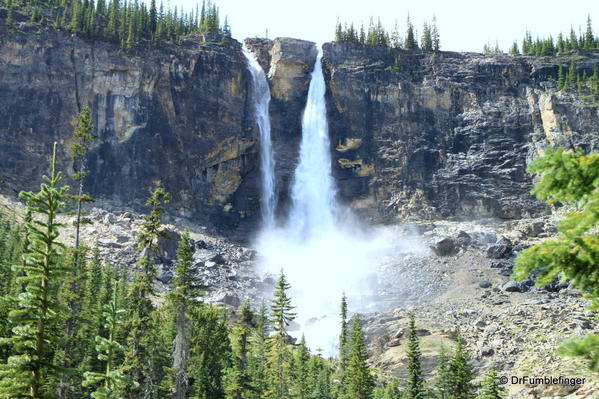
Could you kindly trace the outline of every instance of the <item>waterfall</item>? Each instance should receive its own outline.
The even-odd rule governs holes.
[[[270,92],[268,82],[264,71],[258,62],[255,54],[251,52],[244,45],[243,52],[248,61],[248,68],[251,73],[252,79],[252,98],[255,109],[256,120],[260,131],[260,137],[261,187],[261,212],[264,229],[273,229],[275,225],[276,192],[275,190],[275,165],[274,152],[272,146],[270,120],[269,116]]]
[[[290,229],[302,237],[311,237],[318,232],[329,231],[335,227],[335,185],[331,173],[331,166],[330,145],[326,112],[325,92],[326,87],[322,70],[322,51],[320,48],[311,77],[306,106],[302,118],[302,139],[299,154],[299,163],[295,171],[291,192],[292,204],[288,224]]]

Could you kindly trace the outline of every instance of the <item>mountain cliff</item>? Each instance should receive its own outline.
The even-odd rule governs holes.
[[[257,223],[259,210],[258,134],[250,98],[251,80],[239,42],[224,44],[201,41],[199,37],[190,37],[179,46],[137,50],[134,54],[121,53],[115,45],[85,40],[54,31],[13,33],[2,26],[0,36],[0,147],[6,156],[0,158],[0,190],[11,193],[34,187],[48,167],[51,144],[57,140],[61,145],[60,166],[69,174],[73,173],[68,148],[78,111],[85,105],[90,105],[97,136],[87,160],[91,172],[86,185],[93,195],[123,204],[141,204],[153,187],[162,185],[173,195],[170,211],[228,231],[235,229],[242,235]],[[529,194],[533,183],[525,165],[549,143],[597,149],[598,106],[581,94],[556,92],[550,78],[556,76],[559,59],[443,52],[436,53],[400,51],[370,46],[328,43],[323,48],[334,170],[341,200],[379,221],[395,218],[433,218],[490,216],[507,219],[537,214],[543,209]],[[297,160],[302,114],[317,48],[310,42],[284,38],[275,40],[251,39],[246,41],[268,73],[272,92],[271,113],[281,214],[289,201],[287,192]],[[576,53],[579,69],[591,74],[593,65],[599,62],[599,53]]]

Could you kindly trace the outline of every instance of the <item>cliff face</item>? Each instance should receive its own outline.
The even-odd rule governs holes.
[[[258,206],[257,146],[248,94],[250,78],[238,42],[229,45],[201,44],[190,40],[177,49],[164,49],[160,52],[142,51],[133,55],[122,54],[112,44],[87,42],[75,37],[47,31],[40,35],[19,34],[11,37],[7,32],[0,32],[0,126],[0,147],[6,156],[0,157],[2,190],[35,189],[41,175],[47,172],[52,141],[60,142],[60,163],[63,170],[73,172],[67,150],[79,110],[85,105],[90,105],[98,138],[92,146],[87,163],[90,170],[86,188],[97,196],[114,199],[120,202],[143,204],[151,189],[159,185],[166,187],[173,199],[168,209],[177,213],[230,227],[236,226],[245,218],[256,214]]]
[[[95,196],[131,205],[143,203],[154,186],[163,185],[173,196],[169,211],[242,234],[257,224],[259,211],[259,138],[250,97],[251,79],[239,44],[202,43],[192,38],[176,48],[141,50],[132,55],[122,54],[112,44],[93,42],[51,31],[14,34],[0,27],[0,151],[0,191],[7,192],[37,188],[40,176],[48,170],[52,142],[60,142],[60,169],[72,174],[72,163],[67,150],[79,110],[85,105],[91,106],[97,137],[86,160],[91,172],[86,182],[88,190]],[[557,60],[442,52],[439,56],[401,51],[402,71],[392,70],[393,59],[382,48],[340,44],[325,44],[324,59],[334,170],[342,200],[372,216],[395,217],[491,216],[513,218],[537,212],[542,208],[529,194],[532,182],[525,170],[527,163],[545,147],[545,142],[597,149],[598,107],[589,106],[576,94],[562,94],[548,88],[547,77],[556,73]],[[246,40],[269,75],[272,97],[270,108],[281,214],[285,214],[288,189],[297,160],[303,110],[317,50],[313,43],[294,39],[256,40]],[[599,55],[579,55],[578,65],[590,72]]]
[[[526,164],[546,147],[546,142],[569,147],[579,146],[596,151],[598,143],[599,108],[585,103],[580,95],[557,93],[550,89],[549,76],[557,76],[557,60],[528,57],[492,56],[443,52],[437,55],[403,51],[391,55],[382,48],[345,44],[325,44],[324,60],[328,83],[329,118],[336,176],[341,196],[345,201],[374,215],[437,218],[450,216],[516,218],[542,211],[541,205],[529,195],[533,183],[526,171]],[[578,66],[592,73],[592,64],[599,62],[599,54],[579,55]],[[400,55],[401,70],[392,67],[396,54]]]

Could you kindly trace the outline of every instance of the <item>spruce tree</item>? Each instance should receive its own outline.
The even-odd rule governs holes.
[[[87,169],[85,160],[88,152],[90,143],[96,136],[92,133],[94,129],[91,118],[91,111],[89,107],[85,106],[79,116],[78,122],[73,134],[73,140],[69,150],[70,154],[73,159],[75,174],[74,172],[73,179],[78,182],[77,194],[74,197],[77,207],[75,226],[75,253],[74,260],[77,264],[79,257],[80,233],[82,210],[82,204],[91,200],[89,195],[84,194],[84,178],[90,173]]]
[[[269,383],[267,376],[267,367],[269,348],[269,339],[270,323],[265,302],[263,301],[259,308],[256,320],[256,325],[251,338],[251,344],[250,348],[251,354],[248,361],[248,371],[252,385],[252,390],[254,394],[251,398],[261,399],[265,396],[268,389]]]
[[[306,344],[305,338],[303,335],[298,346],[295,350],[295,354],[293,358],[293,365],[291,368],[290,366],[292,377],[291,397],[295,399],[309,399],[312,388],[309,379],[310,375],[309,368],[310,354]]]
[[[341,328],[339,338],[339,354],[341,370],[343,372],[347,366],[348,350],[348,341],[349,337],[347,313],[347,300],[344,292],[342,295],[341,302],[340,318],[341,320]]]
[[[433,16],[431,31],[432,43],[432,47],[433,51],[438,52],[439,52],[440,48],[440,35],[437,27],[436,18],[437,17]]]
[[[409,318],[408,338],[407,357],[407,363],[408,375],[406,395],[407,399],[423,399],[425,394],[424,381],[422,374],[421,363],[420,361],[421,353],[416,329],[414,313],[410,313]]]
[[[125,310],[120,307],[118,299],[118,282],[112,288],[112,298],[109,303],[105,304],[103,314],[107,338],[99,335],[95,337],[96,344],[97,357],[99,361],[104,363],[105,367],[103,372],[88,371],[84,373],[84,377],[83,386],[100,385],[91,395],[93,399],[125,399],[124,393],[126,386],[136,386],[137,382],[131,380],[126,376],[123,366],[116,366],[119,353],[123,351],[123,347],[117,340],[118,330],[123,321]]]
[[[481,390],[476,399],[503,399],[507,396],[507,391],[505,387],[501,385],[498,385],[496,368],[493,366],[491,370],[486,374],[486,377],[482,384]]]
[[[289,298],[287,292],[290,287],[282,270],[280,275],[271,305],[271,321],[273,328],[273,334],[271,338],[271,345],[269,357],[269,361],[271,372],[277,399],[283,399],[287,396],[289,387],[289,377],[286,372],[286,363],[288,359],[287,339],[287,328],[290,322],[295,319],[296,314],[291,311],[295,308],[291,304],[291,298]]]
[[[17,308],[10,312],[9,319],[14,326],[12,330],[13,335],[4,341],[11,345],[14,354],[8,358],[7,363],[0,366],[0,395],[11,398],[26,397],[42,399],[51,393],[44,390],[45,383],[51,378],[59,376],[59,370],[52,361],[57,338],[53,331],[56,322],[62,314],[54,295],[66,270],[64,265],[57,262],[61,257],[64,246],[58,242],[61,225],[56,220],[58,213],[64,209],[67,186],[60,186],[62,175],[56,169],[57,146],[55,142],[53,152],[50,177],[45,177],[38,193],[22,192],[21,197],[26,201],[28,209],[35,216],[26,226],[29,242],[24,254],[24,264],[16,267],[18,273],[22,274],[16,282],[24,285],[25,289],[17,298]]]
[[[367,363],[367,352],[362,329],[362,323],[359,315],[355,315],[352,319],[350,345],[350,351],[345,379],[346,383],[345,393],[343,399],[371,399],[374,387],[374,381]]]
[[[432,51],[433,49],[433,42],[432,38],[431,29],[427,23],[425,22],[423,27],[423,31],[421,39],[421,46],[422,50],[428,51]]]
[[[413,26],[408,15],[407,20],[407,27],[406,36],[404,44],[404,48],[407,50],[413,50],[418,49],[418,46],[417,41],[415,35]]]
[[[522,280],[537,270],[537,285],[547,285],[561,273],[564,279],[572,281],[574,287],[581,290],[592,301],[592,308],[599,307],[599,277],[596,272],[599,262],[599,245],[594,231],[599,223],[599,195],[597,189],[599,182],[599,154],[586,154],[581,150],[575,152],[549,148],[543,157],[536,159],[529,167],[529,172],[539,174],[541,178],[533,190],[533,194],[550,204],[561,203],[570,205],[574,208],[558,225],[559,236],[544,241],[521,252],[516,259],[514,271],[516,279]],[[582,339],[568,340],[561,349],[560,353],[588,358],[590,369],[599,371],[599,335],[589,335]]]
[[[203,291],[204,287],[196,276],[196,271],[193,266],[193,256],[190,239],[188,231],[185,231],[179,243],[177,251],[177,265],[174,272],[173,287],[168,299],[174,312],[175,335],[173,345],[173,350],[172,357],[173,361],[172,370],[172,379],[174,383],[174,399],[182,399],[186,398],[188,387],[188,371],[190,340],[190,308],[197,304],[198,298],[203,295]]]
[[[465,342],[461,335],[458,335],[456,348],[455,349],[454,355],[449,364],[449,373],[451,380],[451,394],[450,398],[455,399],[470,399],[475,389],[474,385],[472,383],[473,377],[474,379],[473,367],[470,362],[470,356],[465,347],[464,348]]]
[[[248,368],[248,364],[250,352],[250,340],[252,329],[254,325],[254,315],[248,302],[241,305],[239,320],[237,324],[233,327],[232,352],[232,366],[226,371],[226,385],[225,389],[227,399],[241,399],[250,398],[253,392],[253,386]]]
[[[437,374],[435,380],[435,399],[451,399],[452,386],[452,382],[449,365],[450,358],[445,347],[442,347],[438,358],[436,372]]]

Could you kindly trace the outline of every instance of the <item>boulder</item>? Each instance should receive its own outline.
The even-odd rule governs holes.
[[[523,292],[527,289],[524,288],[522,283],[512,280],[511,280],[507,282],[502,286],[502,290],[508,292]]]

